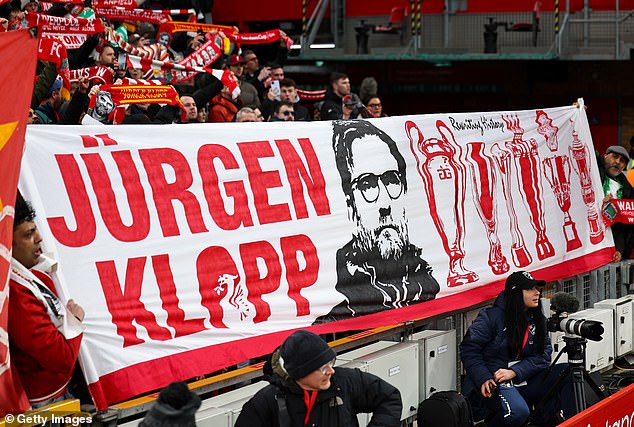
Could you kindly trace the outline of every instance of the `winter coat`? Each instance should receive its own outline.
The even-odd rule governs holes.
[[[548,367],[550,363],[552,350],[549,334],[545,334],[544,343],[544,351],[538,354],[535,347],[534,338],[534,328],[530,329],[527,341],[520,354],[509,354],[507,335],[504,320],[504,313],[506,301],[504,291],[495,300],[493,307],[481,310],[476,319],[469,328],[460,346],[460,356],[467,374],[463,386],[463,394],[468,396],[474,393],[480,394],[481,385],[486,381],[492,378],[495,371],[509,368],[509,362],[519,361],[510,368],[517,374],[512,382],[517,383],[528,381],[534,376]]]
[[[319,391],[307,424],[303,424],[306,414],[303,391],[294,381],[279,376],[279,366],[274,355],[273,362],[269,360],[265,365],[264,372],[271,384],[262,389],[244,405],[234,427],[280,427],[280,409],[277,399],[284,399],[287,409],[288,427],[301,427],[305,425],[315,427],[358,427],[356,413],[374,413],[368,427],[382,427],[399,426],[402,407],[400,392],[387,382],[372,374],[355,369],[336,367],[331,379],[331,385],[327,390]],[[277,373],[273,373],[273,365],[278,365],[275,369]]]
[[[335,93],[332,88],[329,88],[326,93],[324,101],[320,111],[321,120],[336,120],[342,118],[343,111],[342,102],[342,98]]]
[[[210,104],[210,106],[208,118],[208,122],[233,122],[237,113],[238,109],[235,103],[228,99],[224,97],[220,93],[215,96]]]

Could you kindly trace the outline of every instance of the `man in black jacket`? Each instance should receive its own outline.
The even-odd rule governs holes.
[[[626,199],[630,199],[634,198],[634,190],[629,183],[625,174],[623,173],[630,159],[627,150],[621,146],[616,145],[608,147],[606,154],[602,156],[596,152],[596,157],[599,170],[605,198]],[[618,262],[629,257],[634,247],[634,226],[630,224],[616,223],[611,226],[615,244],[616,251],[613,258],[613,262]]]
[[[339,72],[333,72],[330,77],[331,86],[326,93],[324,102],[321,108],[320,114],[321,120],[331,120],[342,119],[343,110],[342,109],[342,103],[343,97],[350,94],[351,88],[349,79],[347,75]]]
[[[261,390],[244,405],[235,425],[237,427],[289,427],[312,426],[329,427],[358,426],[357,413],[373,413],[369,426],[399,426],[402,407],[400,392],[396,388],[373,374],[362,372],[357,369],[334,367],[336,353],[318,336],[309,331],[299,330],[290,335],[274,353],[264,367],[264,373],[271,384]]]

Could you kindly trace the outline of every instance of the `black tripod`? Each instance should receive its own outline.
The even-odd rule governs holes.
[[[543,405],[551,399],[559,390],[569,374],[572,382],[575,404],[576,413],[581,412],[587,408],[586,393],[585,394],[584,382],[588,383],[596,395],[600,399],[607,397],[604,391],[594,380],[586,370],[584,365],[585,359],[585,351],[587,340],[584,338],[567,335],[563,338],[566,344],[564,348],[559,353],[549,369],[553,367],[561,355],[565,351],[568,356],[568,367],[561,374],[554,385],[550,388],[546,394],[535,406],[524,425],[532,421],[535,414],[539,412]]]

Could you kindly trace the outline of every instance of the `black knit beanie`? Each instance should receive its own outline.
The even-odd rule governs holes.
[[[318,369],[336,357],[336,353],[330,348],[326,342],[317,335],[311,332],[303,330],[299,330],[290,335],[281,345],[280,352],[284,368],[291,378],[295,380],[303,378],[312,372]]]
[[[201,400],[198,395],[190,391],[184,382],[173,382],[163,389],[160,393],[156,402],[139,425],[142,427],[196,427],[195,414],[201,404]]]

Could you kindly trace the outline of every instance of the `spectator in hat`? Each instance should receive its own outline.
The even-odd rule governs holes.
[[[614,198],[617,199],[630,199],[634,198],[634,190],[627,179],[626,175],[623,173],[630,159],[628,151],[624,147],[617,145],[613,145],[608,148],[602,157],[597,151],[596,158],[605,197],[604,201]],[[616,252],[613,257],[613,262],[618,262],[622,259],[629,258],[634,247],[634,225],[621,223],[614,223],[611,227],[614,239]]]
[[[41,12],[41,8],[40,3],[36,0],[21,0],[21,9],[26,12]]]
[[[60,92],[62,85],[62,79],[59,77],[54,80],[47,97],[35,111],[41,124],[57,124],[60,118],[59,113],[59,109],[64,100]]]
[[[229,56],[229,63],[228,68],[233,73],[237,80],[241,91],[239,98],[243,106],[244,105],[253,105],[260,106],[260,100],[257,89],[250,83],[245,80],[244,70],[245,62],[242,56],[237,54]]]
[[[201,404],[201,400],[199,396],[188,389],[187,384],[183,382],[174,382],[162,389],[156,401],[139,425],[142,427],[196,427],[195,415]]]
[[[508,275],[504,290],[497,297],[492,307],[481,310],[469,328],[460,346],[460,357],[467,373],[461,390],[469,400],[477,419],[484,418],[487,427],[511,427],[524,425],[532,408],[556,382],[567,365],[559,364],[549,371],[552,349],[540,298],[541,289],[546,281],[534,279],[529,272],[519,271]],[[575,413],[570,380],[539,411],[535,420],[540,425],[557,425],[561,420],[555,419],[561,408],[566,419]]]
[[[245,403],[235,425],[237,427],[257,427],[286,425],[290,427],[311,426],[357,426],[356,414],[361,413],[372,413],[371,426],[399,426],[402,409],[401,397],[398,389],[376,376],[356,369],[335,367],[336,354],[320,336],[308,331],[300,330],[290,335],[273,353],[265,364],[263,371],[270,384],[255,394],[250,400]]]

